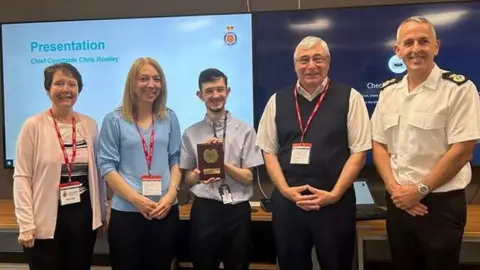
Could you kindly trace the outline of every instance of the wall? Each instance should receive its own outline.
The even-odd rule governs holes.
[[[183,0],[144,0],[140,1],[128,0],[105,0],[99,1],[93,0],[73,1],[51,0],[38,1],[20,0],[1,0],[0,22],[13,21],[50,20],[96,18],[110,18],[156,16],[169,15],[192,14],[230,13],[241,12],[247,12],[247,0],[203,0],[199,1]],[[383,4],[386,5],[391,4],[429,2],[453,2],[455,1],[435,0],[385,0],[381,1],[369,0],[345,0],[343,1],[333,0],[250,0],[250,11],[284,10],[293,9],[297,9],[299,4],[301,9],[356,6],[363,6]]]
[[[386,5],[403,3],[450,2],[455,1],[427,0],[420,1],[410,0],[385,0],[381,1],[369,0],[346,0],[342,1],[334,0],[252,0],[247,4],[247,0],[145,0],[140,1],[134,0],[85,0],[81,1],[47,0],[38,1],[24,0],[0,0],[0,22],[40,21],[53,20],[136,17],[141,17],[171,15],[200,14],[231,13],[253,11],[287,10],[299,8],[303,9],[356,6],[364,6],[382,4]],[[360,175],[369,179],[374,190],[374,196],[382,205],[384,191],[376,171],[372,168],[365,168]],[[12,170],[0,169],[0,199],[12,199]],[[373,259],[388,259],[388,248],[385,244],[373,243],[368,256]],[[480,170],[474,170],[474,179],[467,191],[467,199],[474,203],[480,203],[480,196],[473,197],[480,180]],[[260,168],[260,178],[265,191],[269,196],[272,186],[263,168]],[[472,246],[462,251],[462,257],[466,260],[471,260],[475,252]],[[258,200],[262,196],[257,187],[253,198]],[[3,156],[3,141],[0,145],[0,152]],[[3,128],[3,120],[0,116],[0,128]],[[1,113],[4,108],[0,108]]]

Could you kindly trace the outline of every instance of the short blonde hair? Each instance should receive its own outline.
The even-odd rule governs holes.
[[[161,86],[159,95],[153,104],[152,112],[153,112],[157,119],[165,119],[167,115],[166,101],[167,99],[167,85],[165,75],[163,70],[156,60],[152,58],[148,57],[143,57],[136,60],[132,65],[128,73],[125,85],[122,104],[119,108],[123,117],[129,121],[134,122],[136,115],[135,90],[140,73],[141,69],[147,65],[150,65],[155,68],[161,77]]]

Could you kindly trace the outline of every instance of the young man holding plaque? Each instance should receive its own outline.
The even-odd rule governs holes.
[[[192,186],[191,191],[196,197],[193,203],[190,217],[191,223],[191,243],[192,259],[195,269],[207,270],[218,269],[222,260],[226,269],[248,269],[249,257],[251,211],[249,202],[252,192],[253,167],[263,164],[263,159],[259,148],[255,146],[256,134],[254,128],[233,117],[225,108],[225,104],[230,91],[226,75],[217,69],[208,69],[201,72],[199,76],[199,90],[196,95],[206,104],[207,113],[204,119],[186,129],[182,137],[182,144],[180,162],[180,168],[186,170],[185,178],[187,183]]]

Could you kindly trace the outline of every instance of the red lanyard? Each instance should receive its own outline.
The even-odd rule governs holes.
[[[325,96],[330,84],[330,80],[328,80],[327,84],[326,84],[323,92],[322,93],[308,119],[304,130],[302,119],[298,102],[298,93],[297,88],[294,88],[294,93],[296,105],[296,111],[300,129],[301,131],[301,141],[303,144],[304,137],[309,127],[312,120],[319,108]]]
[[[147,147],[146,142],[140,130],[137,122],[135,123],[136,125],[137,130],[141,138],[143,148],[148,168],[148,172],[150,176],[151,174],[151,166],[153,158],[154,145],[155,141],[155,118],[153,114],[152,116],[152,128],[150,136],[150,146],[148,151]]]
[[[61,133],[53,113],[52,109],[50,109],[50,113],[52,117],[55,127],[57,135],[60,145],[62,152],[63,150],[65,164],[66,164],[69,180],[69,182],[71,182],[72,170],[72,165],[74,162],[76,155],[76,122],[75,117],[72,117],[72,157],[70,161],[69,161],[67,152],[63,141],[61,135]]]

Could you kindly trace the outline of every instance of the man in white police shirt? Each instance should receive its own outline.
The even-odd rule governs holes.
[[[249,270],[251,211],[249,200],[252,195],[253,168],[263,164],[261,150],[255,145],[256,133],[253,127],[233,117],[231,113],[225,110],[225,104],[230,92],[226,75],[218,69],[206,69],[200,73],[198,97],[206,104],[207,113],[204,119],[187,128],[182,137],[182,145],[180,159],[180,167],[187,170],[185,177],[187,183],[192,185],[191,191],[195,194],[190,216],[192,261],[196,270],[217,270],[222,260],[225,269],[240,270]],[[213,143],[222,142],[224,146],[225,179],[211,179],[200,183],[197,159],[197,144],[206,142]]]
[[[458,268],[459,256],[466,218],[466,209],[465,188],[471,180],[472,174],[469,162],[472,157],[475,145],[480,137],[480,104],[477,89],[474,84],[464,76],[442,70],[434,63],[434,57],[439,53],[439,45],[433,25],[427,19],[420,17],[411,17],[400,24],[397,33],[397,41],[394,47],[396,53],[404,62],[407,68],[407,74],[401,79],[392,79],[385,82],[372,118],[373,154],[375,165],[385,184],[387,191],[387,229],[394,269],[450,270]]]
[[[312,269],[311,251],[314,246],[322,270],[352,270],[355,237],[356,200],[352,184],[365,164],[367,150],[371,149],[371,136],[368,112],[362,96],[359,92],[344,84],[329,79],[328,74],[330,63],[330,54],[326,42],[317,37],[306,37],[298,45],[294,53],[294,64],[298,79],[297,83],[273,95],[268,102],[259,123],[257,144],[263,150],[267,171],[275,186],[272,196],[273,209],[272,215],[279,269],[286,270]]]

